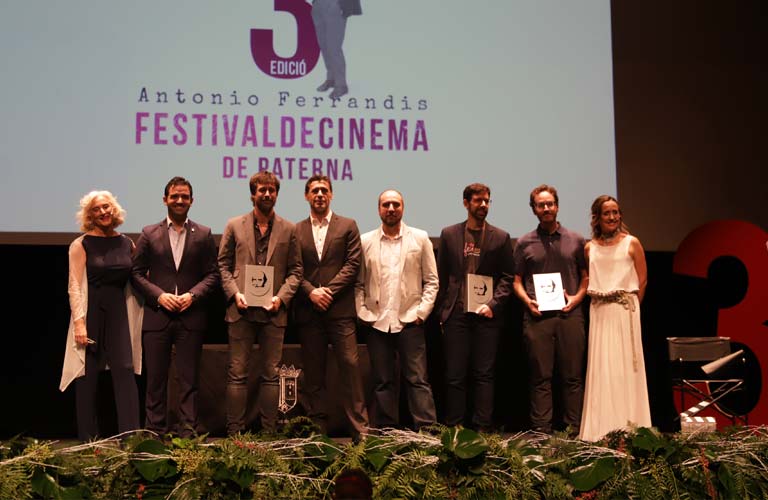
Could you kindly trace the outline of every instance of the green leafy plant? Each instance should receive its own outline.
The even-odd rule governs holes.
[[[60,444],[19,437],[0,443],[0,498],[102,499],[131,498],[142,500],[332,498],[334,480],[346,469],[361,469],[371,478],[376,499],[633,499],[768,498],[768,427],[751,427],[704,435],[663,435],[652,429],[613,432],[597,443],[582,442],[563,435],[520,434],[511,436],[482,434],[468,429],[437,427],[418,433],[387,428],[356,443],[342,444],[318,434],[309,421],[298,420],[282,436],[245,434],[219,440],[205,438],[157,440],[154,435],[138,432],[69,447]]]

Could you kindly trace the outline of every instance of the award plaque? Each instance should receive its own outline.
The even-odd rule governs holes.
[[[539,312],[561,310],[566,306],[561,274],[559,273],[543,273],[533,275],[533,280],[535,292],[535,299],[538,304],[538,308]]]
[[[246,265],[245,280],[245,291],[244,293],[246,301],[249,307],[260,307],[269,308],[272,306],[274,269],[272,266],[250,265]]]
[[[493,295],[493,277],[468,273],[466,276],[466,292],[467,294],[465,302],[466,312],[475,313],[479,307],[490,302]]]

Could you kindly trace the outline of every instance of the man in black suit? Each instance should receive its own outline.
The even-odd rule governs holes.
[[[305,184],[305,196],[310,206],[310,217],[297,223],[296,228],[304,266],[304,275],[295,302],[294,311],[302,348],[302,356],[305,373],[304,398],[303,403],[309,416],[325,430],[327,425],[326,362],[328,342],[333,345],[342,382],[340,387],[344,408],[354,436],[367,431],[368,417],[364,399],[362,381],[358,368],[358,357],[356,333],[356,312],[354,291],[362,256],[359,230],[354,220],[337,215],[330,210],[330,203],[333,197],[331,181],[327,176],[314,175]]]
[[[174,177],[166,184],[163,201],[167,208],[167,217],[159,223],[144,228],[137,242],[133,261],[132,278],[133,286],[145,297],[145,309],[143,323],[143,347],[147,370],[146,409],[146,428],[161,433],[169,432],[167,421],[167,385],[172,345],[176,347],[176,368],[179,381],[179,435],[188,436],[198,432],[198,380],[203,334],[208,325],[207,308],[208,299],[219,286],[219,274],[216,262],[217,251],[210,228],[191,221],[187,216],[193,201],[192,185],[182,177]]]
[[[475,182],[464,189],[464,203],[468,216],[466,221],[443,229],[441,234],[438,255],[438,270],[440,290],[435,311],[442,325],[446,372],[444,423],[451,426],[463,424],[466,410],[467,381],[470,377],[474,387],[474,411],[470,425],[482,430],[489,430],[492,426],[494,394],[494,369],[499,334],[503,323],[503,306],[512,292],[513,278],[513,264],[511,239],[508,233],[486,222],[490,201],[490,187]],[[477,306],[467,300],[468,274],[490,277],[493,281],[492,294],[487,302]]]

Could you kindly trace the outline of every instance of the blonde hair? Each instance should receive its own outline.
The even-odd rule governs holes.
[[[124,222],[126,213],[120,205],[115,197],[111,192],[104,190],[94,190],[82,197],[79,202],[80,208],[76,215],[77,220],[80,225],[81,231],[86,232],[92,230],[94,226],[93,218],[91,212],[92,205],[95,199],[100,196],[104,197],[113,208],[112,216],[113,228],[119,226]]]

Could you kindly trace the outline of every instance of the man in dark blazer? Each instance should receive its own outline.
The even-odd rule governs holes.
[[[229,303],[225,318],[228,325],[229,351],[226,397],[227,434],[243,432],[246,426],[249,364],[253,343],[256,338],[259,344],[259,389],[257,405],[262,430],[273,433],[276,429],[279,388],[278,365],[282,356],[284,332],[287,322],[287,307],[299,287],[303,271],[300,251],[294,224],[278,216],[274,210],[281,181],[270,172],[265,171],[252,175],[249,185],[254,209],[246,214],[232,218],[227,222],[220,244],[218,260],[224,292]],[[249,307],[244,293],[246,265],[264,265],[273,267],[272,297],[270,307]]]
[[[326,358],[328,343],[332,344],[338,365],[341,383],[340,390],[346,415],[352,427],[353,437],[368,430],[368,417],[365,405],[362,381],[358,368],[358,357],[356,333],[356,312],[354,291],[362,256],[359,230],[354,220],[337,215],[329,209],[333,195],[331,181],[327,176],[316,175],[309,178],[305,186],[305,195],[310,207],[310,217],[297,223],[297,234],[300,242],[304,267],[304,275],[294,306],[294,314],[299,331],[305,375],[303,403],[308,414],[323,430],[327,430]]]
[[[209,228],[188,219],[188,212],[194,200],[191,183],[182,177],[174,177],[166,184],[163,201],[167,208],[167,217],[161,222],[143,228],[136,245],[132,273],[132,284],[145,298],[145,308],[143,320],[143,348],[146,364],[147,381],[146,394],[146,428],[161,433],[168,433],[167,414],[167,386],[172,345],[176,350],[176,370],[179,381],[179,435],[188,436],[198,431],[198,408],[199,366],[204,332],[208,325],[208,300],[219,286],[219,274],[216,262],[216,246]]]
[[[441,234],[438,253],[438,272],[440,287],[435,311],[442,325],[446,373],[444,423],[450,426],[464,424],[468,378],[474,384],[474,413],[470,425],[481,430],[490,430],[492,426],[494,395],[494,369],[499,335],[503,324],[503,307],[512,292],[514,275],[512,244],[508,233],[485,222],[490,205],[490,187],[475,182],[464,189],[464,203],[468,216],[466,221],[443,229]],[[492,278],[494,289],[488,301],[478,306],[474,300],[468,305],[467,274],[480,275]]]

